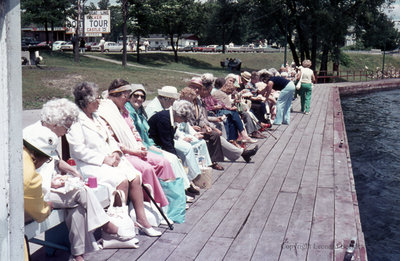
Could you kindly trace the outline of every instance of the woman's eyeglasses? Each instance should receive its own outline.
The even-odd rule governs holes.
[[[145,99],[145,95],[137,94],[133,94],[133,97],[137,99],[140,97],[140,98]]]
[[[46,160],[46,163],[50,163],[53,159],[54,158],[50,157]]]
[[[71,126],[68,127],[63,124],[59,125],[66,129],[66,133],[70,133],[69,132],[71,128]]]

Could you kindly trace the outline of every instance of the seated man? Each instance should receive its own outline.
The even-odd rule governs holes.
[[[202,173],[198,165],[194,149],[195,147],[188,142],[174,138],[180,123],[187,122],[192,110],[192,106],[188,101],[180,100],[174,102],[172,107],[169,110],[165,110],[158,112],[151,117],[148,122],[150,128],[149,133],[150,136],[158,146],[162,149],[178,156],[188,168],[188,177],[190,182]]]
[[[145,111],[149,119],[157,112],[167,109],[172,106],[173,102],[179,98],[179,94],[176,87],[170,86],[165,86],[160,89],[156,90],[158,91],[158,96],[156,97],[147,104]]]

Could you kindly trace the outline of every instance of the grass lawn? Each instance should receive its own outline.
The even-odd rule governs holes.
[[[156,94],[156,90],[166,85],[172,85],[180,89],[186,86],[192,75],[168,70],[172,70],[190,72],[194,74],[201,74],[207,72],[213,73],[217,77],[225,77],[228,71],[220,67],[220,62],[226,58],[238,58],[242,60],[242,70],[250,71],[273,67],[278,69],[283,62],[284,53],[235,53],[223,54],[179,53],[179,63],[175,63],[173,53],[141,53],[140,58],[140,64],[136,64],[136,54],[128,53],[128,63],[144,66],[152,68],[141,68],[128,66],[124,68],[120,65],[114,64],[85,57],[80,57],[80,63],[74,63],[72,53],[48,52],[40,52],[44,59],[43,69],[32,67],[23,67],[22,71],[23,79],[23,109],[32,109],[41,108],[43,103],[54,97],[65,97],[73,100],[72,89],[78,82],[89,81],[97,83],[101,90],[105,90],[113,79],[122,78],[132,83],[140,83],[144,85],[148,93],[148,99],[152,99]],[[349,67],[341,66],[341,71],[350,69],[359,70],[367,66],[374,69],[382,64],[382,55],[372,55],[350,54]],[[386,56],[386,69],[391,65],[400,69],[400,59]],[[104,54],[96,53],[89,54],[121,61],[121,53]],[[292,60],[290,55],[288,61]]]

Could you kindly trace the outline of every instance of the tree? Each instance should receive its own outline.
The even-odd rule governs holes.
[[[62,26],[66,20],[66,12],[65,10],[69,8],[70,4],[68,1],[48,0],[22,0],[21,3],[22,19],[25,24],[32,23],[37,25],[41,25],[45,28],[46,36],[46,41],[48,44],[50,40],[48,26],[51,25],[52,37],[53,43],[55,39],[54,28],[55,25]]]
[[[98,3],[99,10],[108,10],[110,7],[110,1],[108,0],[100,0]]]
[[[128,30],[133,32],[136,37],[136,41],[137,43],[136,47],[137,57],[137,62],[140,63],[140,52],[139,45],[141,37],[148,35],[152,27],[156,21],[153,19],[157,18],[154,15],[155,11],[148,0],[130,0],[131,5],[129,9],[129,17]]]
[[[151,0],[152,6],[156,7],[154,13],[158,20],[158,25],[160,29],[163,33],[169,37],[174,54],[175,62],[178,62],[178,44],[179,40],[183,34],[188,32],[189,28],[191,28],[191,24],[195,24],[194,16],[195,10],[196,12],[195,5],[201,4],[193,0]]]
[[[303,59],[311,59],[314,69],[317,59],[320,61],[320,71],[327,72],[327,65],[330,60],[338,66],[340,62],[341,50],[345,42],[345,38],[349,30],[352,26],[356,26],[358,32],[364,32],[367,34],[379,34],[377,29],[374,33],[368,26],[372,20],[368,17],[379,17],[376,13],[382,15],[381,6],[385,5],[385,0],[356,0],[352,1],[342,0],[331,0],[327,1],[307,0],[303,1],[295,0],[288,0],[281,2],[281,6],[276,6],[275,1],[271,0],[252,0],[249,4],[257,6],[253,15],[264,18],[261,23],[265,21],[265,27],[271,28],[268,25],[271,21],[279,28],[280,34],[286,38],[294,59],[298,66]],[[386,26],[394,28],[387,23],[383,23],[382,26],[374,26],[381,29]],[[390,35],[395,39],[395,34],[390,33],[386,30],[389,35],[385,35],[385,39]],[[380,20],[382,23],[382,16],[380,16]]]

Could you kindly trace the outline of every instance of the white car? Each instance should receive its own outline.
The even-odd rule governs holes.
[[[53,43],[52,50],[55,51],[59,50],[61,49],[61,45],[65,44],[67,42],[65,41],[57,41]]]
[[[119,44],[115,42],[105,42],[104,47],[104,51],[107,52],[121,52],[123,48],[123,45]],[[91,50],[94,51],[101,51],[101,49],[99,45],[98,44],[93,46],[92,46]]]
[[[66,42],[62,44],[61,45],[60,50],[63,51],[73,51],[73,46],[72,42]]]

